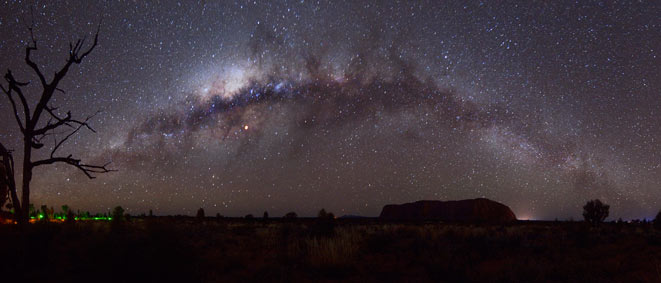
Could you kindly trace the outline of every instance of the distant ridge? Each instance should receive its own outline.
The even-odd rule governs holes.
[[[471,199],[451,201],[425,200],[397,205],[391,204],[384,206],[379,218],[386,219],[409,220],[438,220],[452,222],[484,222],[497,223],[512,222],[517,220],[515,215],[508,206],[485,198],[479,198],[475,199]]]

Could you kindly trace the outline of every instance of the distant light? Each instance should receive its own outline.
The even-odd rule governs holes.
[[[244,127],[244,130],[248,130],[249,128],[248,124],[247,126],[246,124]]]

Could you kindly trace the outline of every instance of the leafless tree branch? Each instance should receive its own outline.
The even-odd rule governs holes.
[[[15,118],[23,135],[22,193],[20,203],[16,196],[14,183],[14,192],[12,196],[14,204],[18,211],[19,222],[26,223],[29,212],[28,208],[30,201],[30,185],[34,167],[57,163],[64,163],[75,167],[82,171],[88,178],[93,179],[96,174],[106,173],[114,171],[106,167],[110,164],[97,165],[82,163],[80,159],[73,158],[72,155],[62,157],[54,156],[61,146],[84,127],[95,133],[96,132],[88,123],[89,119],[95,116],[98,112],[88,117],[84,120],[77,120],[73,118],[71,112],[67,112],[65,116],[60,116],[55,107],[48,106],[55,92],[67,93],[58,86],[73,64],[80,64],[95,48],[98,44],[98,37],[101,23],[98,26],[92,44],[85,49],[86,38],[70,43],[70,50],[65,64],[55,73],[53,78],[49,82],[43,71],[32,58],[33,52],[39,50],[34,34],[34,17],[29,25],[25,25],[31,36],[25,50],[25,62],[36,75],[41,83],[42,92],[32,112],[22,89],[29,84],[16,81],[10,69],[4,76],[8,86],[0,85],[0,89],[5,93],[11,103]],[[44,146],[42,142],[47,136],[53,136],[54,145],[50,153],[50,158],[32,162],[33,149],[38,149]],[[13,160],[10,153],[0,143],[0,156],[5,167],[11,167],[13,180]],[[72,129],[59,142],[57,137],[64,133],[57,130],[62,127],[68,127]],[[39,121],[44,111],[50,115],[44,126],[39,127]],[[20,118],[18,100],[22,104],[24,119]]]
[[[54,157],[37,161],[36,162],[32,162],[32,166],[35,167],[43,165],[47,165],[57,163],[65,163],[73,166],[77,168],[83,172],[89,179],[94,179],[97,177],[93,174],[109,173],[117,170],[108,169],[107,167],[110,163],[110,162],[103,165],[93,165],[81,163],[81,160],[79,159],[72,158],[72,155],[65,157]]]
[[[99,112],[96,112],[96,113],[87,117],[83,122],[79,122],[79,126],[72,131],[63,138],[63,139],[56,143],[54,147],[51,152],[50,157],[53,158],[55,153],[60,146],[65,142],[72,136],[78,132],[81,128],[86,127],[89,129],[91,129],[87,122]]]
[[[14,100],[11,93],[11,89],[5,89],[3,85],[2,87],[0,84],[0,89],[6,94],[12,106],[14,116],[22,133],[24,133],[25,129],[25,127],[19,116],[15,101]]]
[[[41,83],[44,88],[48,85],[45,77],[43,73],[39,68],[37,64],[30,58],[31,52],[37,50],[37,42],[34,38],[33,31],[33,27],[31,26],[28,28],[30,33],[31,39],[31,44],[30,42],[26,48],[26,50],[25,61],[27,65],[31,67],[31,68],[39,78],[39,79]]]
[[[5,94],[6,94],[12,105],[14,112],[15,117],[23,133],[27,125],[30,120],[30,111],[29,106],[25,97],[21,89],[21,87],[29,85],[27,83],[19,82],[15,80],[10,70],[7,70],[7,73],[5,75],[5,80],[9,83],[7,88],[0,86]],[[25,123],[22,122],[19,116],[15,101],[13,97],[14,92],[19,98],[22,105],[25,118]]]

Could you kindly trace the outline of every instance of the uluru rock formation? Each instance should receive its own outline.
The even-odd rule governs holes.
[[[445,201],[425,200],[397,205],[392,204],[384,206],[379,218],[386,219],[409,220],[438,220],[452,222],[482,222],[499,223],[517,221],[516,216],[508,206],[485,198],[478,198],[476,199],[471,199],[452,201]]]

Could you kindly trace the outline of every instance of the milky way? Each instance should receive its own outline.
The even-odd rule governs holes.
[[[47,70],[54,70],[63,64],[69,41],[92,33],[101,21],[100,43],[91,55],[66,78],[61,87],[68,92],[53,99],[64,114],[68,109],[80,118],[101,110],[93,124],[99,133],[83,132],[62,150],[95,162],[111,161],[116,172],[91,180],[71,168],[56,166],[38,169],[33,185],[34,202],[101,212],[120,204],[131,213],[190,214],[201,206],[209,213],[237,216],[265,211],[277,216],[292,210],[311,216],[322,207],[339,214],[377,215],[383,205],[426,199],[442,200],[485,197],[508,204],[521,219],[579,218],[582,204],[596,197],[611,205],[611,217],[633,218],[652,217],[661,206],[661,157],[657,154],[661,137],[661,59],[661,7],[656,3],[516,3],[409,1],[398,3],[287,1],[280,3],[249,1],[225,4],[173,2],[158,3],[79,3],[77,9],[48,2],[2,4],[0,24],[1,69],[10,68],[19,79],[34,80],[22,60],[32,4],[34,8],[35,35],[40,45],[36,59]],[[0,102],[0,140],[19,149],[20,139],[5,97]]]

